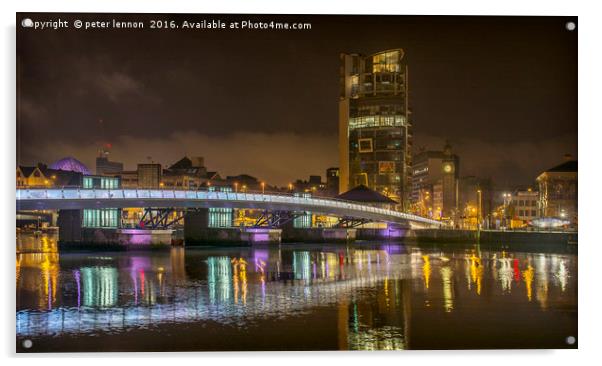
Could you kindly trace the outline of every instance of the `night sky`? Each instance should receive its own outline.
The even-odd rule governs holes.
[[[460,17],[360,16],[137,15],[17,14],[17,25],[26,16],[35,20],[58,19],[105,20],[150,19],[242,21],[248,19],[312,23],[312,30],[297,31],[255,30],[76,30],[36,30],[17,27],[17,70],[18,164],[50,163],[64,156],[74,156],[94,169],[94,159],[101,143],[112,143],[111,160],[123,161],[128,169],[135,169],[135,163],[151,161],[169,165],[184,155],[205,157],[205,166],[224,175],[247,173],[273,184],[283,185],[311,174],[324,176],[326,167],[338,166],[337,138],[339,87],[339,52],[371,53],[400,46],[405,51],[410,77],[410,100],[414,129],[414,148],[440,150],[447,139],[460,157],[460,174],[494,178],[496,186],[529,185],[542,170],[562,162],[566,153],[577,155],[577,31],[566,31],[566,22],[577,18],[557,17]]]

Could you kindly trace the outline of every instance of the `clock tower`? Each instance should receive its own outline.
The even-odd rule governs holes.
[[[452,154],[452,149],[448,141],[446,143],[443,150],[443,157],[441,165],[442,173],[441,184],[442,212],[442,216],[454,219],[458,210],[458,180],[459,182],[458,170],[459,160],[457,155]]]

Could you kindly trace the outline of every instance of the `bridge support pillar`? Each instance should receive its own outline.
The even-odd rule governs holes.
[[[209,218],[209,214],[208,209],[197,209],[193,210],[188,210],[184,215],[184,242],[189,244],[194,243],[201,242],[207,239],[207,235]]]
[[[59,242],[66,243],[73,243],[82,241],[82,210],[58,210],[57,225],[59,228]]]

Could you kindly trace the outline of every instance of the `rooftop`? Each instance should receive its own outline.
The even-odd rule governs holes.
[[[571,160],[563,163],[547,170],[546,172],[577,172],[578,170],[578,165],[577,160]]]
[[[352,189],[337,196],[336,198],[350,201],[368,203],[377,203],[392,204],[396,204],[397,202],[384,195],[369,188],[364,185],[360,185]]]

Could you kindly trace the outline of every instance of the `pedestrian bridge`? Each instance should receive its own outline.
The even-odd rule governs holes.
[[[306,211],[331,216],[373,221],[378,222],[402,224],[425,228],[437,228],[442,226],[442,222],[415,215],[353,202],[330,198],[314,197],[306,197],[283,194],[269,194],[230,192],[219,192],[188,190],[154,189],[87,189],[65,188],[63,189],[17,189],[16,194],[17,211],[40,210],[65,210],[111,208],[171,208],[175,209],[202,208],[241,208],[274,211]]]

